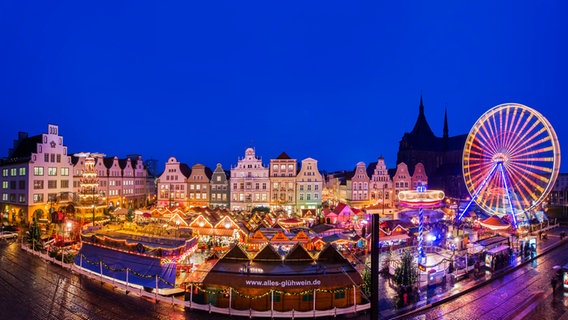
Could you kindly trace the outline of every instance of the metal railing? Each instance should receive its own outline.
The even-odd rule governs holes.
[[[129,294],[135,294],[139,296],[154,299],[156,303],[161,302],[169,303],[187,308],[233,316],[277,318],[284,318],[291,319],[298,318],[335,317],[339,315],[351,314],[370,309],[370,303],[358,304],[349,307],[341,308],[336,307],[326,310],[319,310],[315,309],[307,311],[299,311],[295,310],[287,311],[282,311],[270,310],[262,311],[250,309],[244,310],[237,309],[216,307],[210,303],[204,304],[193,302],[191,298],[187,301],[171,296],[161,296],[157,291],[153,292],[145,291],[143,287],[126,283],[88,270],[80,267],[73,263],[65,263],[46,254],[34,250],[22,242],[21,248],[26,251],[69,270],[80,274],[92,280],[104,282]]]

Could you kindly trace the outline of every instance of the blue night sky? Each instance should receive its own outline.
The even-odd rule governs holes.
[[[389,167],[394,169],[399,142],[405,132],[411,131],[417,117],[421,93],[423,97],[426,117],[436,135],[442,136],[444,111],[447,107],[450,136],[468,133],[478,118],[491,107],[506,102],[519,102],[540,111],[553,125],[561,143],[568,141],[568,128],[563,124],[566,114],[568,63],[568,6],[565,1],[371,1],[367,2],[339,1],[0,1],[0,101],[3,117],[0,129],[0,156],[6,156],[19,130],[35,135],[47,132],[47,123],[57,124],[70,152],[98,152],[121,157],[134,153],[159,162],[159,172],[170,155],[191,166],[200,162],[212,168],[219,162],[227,169],[236,164],[248,146],[253,146],[265,164],[284,151],[297,160],[312,157],[319,161],[320,170],[352,170],[359,161],[370,163],[383,155]],[[564,163],[561,172],[568,170]]]

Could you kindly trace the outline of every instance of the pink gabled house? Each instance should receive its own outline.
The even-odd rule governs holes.
[[[336,214],[331,210],[327,208],[326,208],[322,210],[322,213],[324,217],[324,223],[327,224],[334,224],[334,226],[337,222],[337,214]]]
[[[337,215],[337,223],[340,224],[344,224],[351,220],[351,218],[354,213],[350,206],[344,203],[339,203],[335,208],[333,212]]]

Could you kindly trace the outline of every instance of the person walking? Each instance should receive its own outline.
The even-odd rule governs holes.
[[[557,278],[554,275],[551,279],[551,285],[553,290],[553,294],[557,293],[556,292],[556,289],[558,282]]]

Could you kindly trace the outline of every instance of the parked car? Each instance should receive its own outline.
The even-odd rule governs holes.
[[[18,234],[16,232],[8,231],[4,231],[0,232],[0,239],[14,239],[18,237]]]
[[[0,231],[9,231],[16,232],[20,230],[20,228],[14,225],[7,224],[4,224],[0,227]]]

